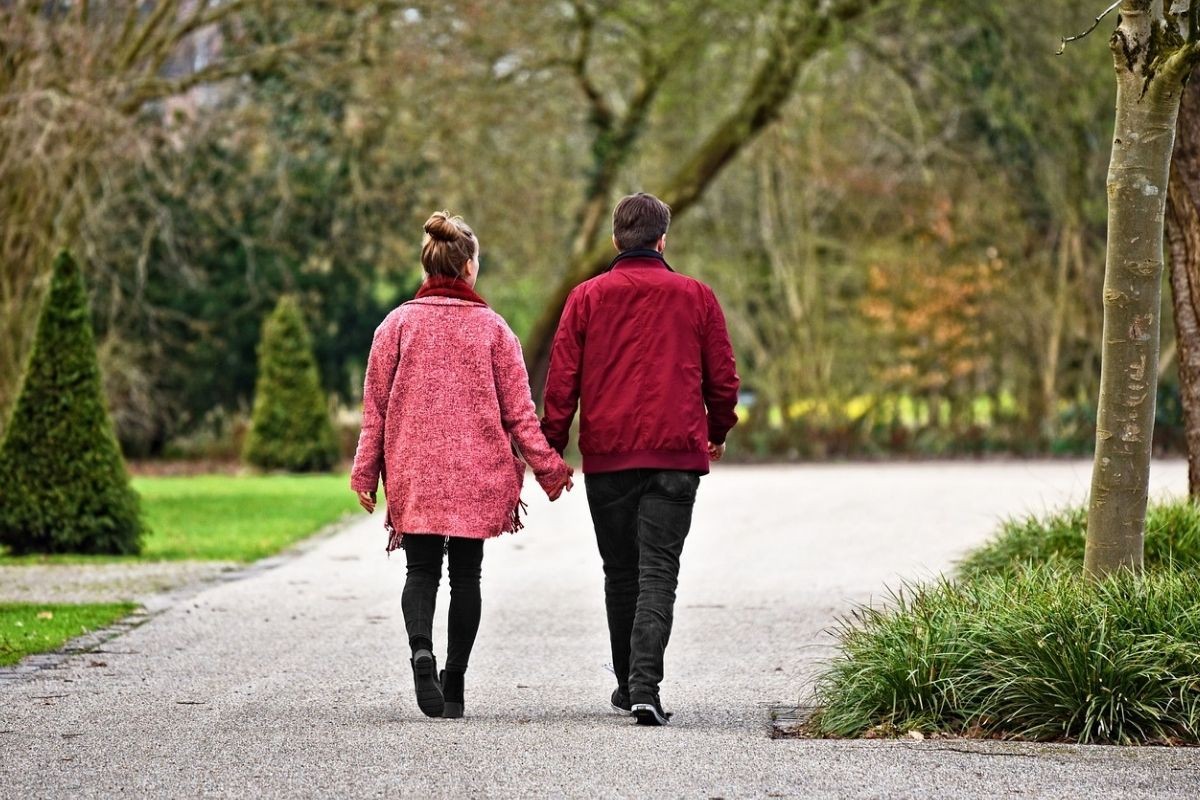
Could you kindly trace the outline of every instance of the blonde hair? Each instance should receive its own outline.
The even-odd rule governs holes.
[[[421,258],[422,265],[427,275],[453,278],[464,277],[463,269],[467,261],[478,256],[478,241],[473,231],[460,216],[452,215],[448,210],[433,213],[424,224],[424,236],[422,241]]]

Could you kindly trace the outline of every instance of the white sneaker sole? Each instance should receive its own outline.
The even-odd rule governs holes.
[[[669,718],[660,714],[653,704],[633,704],[631,712],[633,716],[635,716],[639,725],[658,726],[666,726],[670,724]]]

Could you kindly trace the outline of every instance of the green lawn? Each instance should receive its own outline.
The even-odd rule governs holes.
[[[89,631],[102,628],[127,615],[137,608],[137,604],[127,603],[105,604],[46,604],[0,603],[0,667],[15,664],[27,655],[56,650],[69,640]]]
[[[140,495],[149,532],[140,557],[116,557],[67,555],[14,557],[0,554],[0,564],[39,563],[93,563],[105,561],[170,560],[192,559],[249,562],[275,553],[359,508],[344,474],[303,476],[289,475],[216,475],[134,478],[133,485]]]

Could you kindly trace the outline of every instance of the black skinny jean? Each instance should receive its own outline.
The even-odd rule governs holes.
[[[651,697],[657,699],[663,675],[663,661],[672,626],[681,553],[690,525],[700,475],[694,472],[648,469],[636,469],[617,472],[585,475],[585,484],[605,576],[606,607],[614,669],[621,689],[627,689],[635,702]]]
[[[410,645],[423,640],[431,645],[433,620],[442,567],[443,553],[447,553],[450,590],[447,643],[446,671],[465,672],[480,623],[481,609],[480,579],[484,540],[424,534],[407,534],[403,535],[402,544],[407,560],[407,577],[402,596],[402,609]]]

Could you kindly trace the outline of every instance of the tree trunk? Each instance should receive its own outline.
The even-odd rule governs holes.
[[[1154,0],[1123,0],[1118,25],[1111,41],[1117,76],[1116,121],[1108,179],[1108,233],[1104,288],[1103,348],[1094,461],[1084,571],[1097,577],[1123,567],[1136,569],[1141,567],[1155,403],[1159,341],[1164,218],[1169,170],[1183,76],[1189,68],[1193,50],[1172,27],[1174,20],[1164,20],[1163,4]]]
[[[1069,294],[1070,264],[1074,250],[1078,245],[1080,235],[1075,225],[1067,225],[1061,230],[1058,247],[1053,309],[1045,352],[1040,373],[1040,397],[1037,422],[1037,435],[1044,446],[1051,446],[1057,433],[1058,408],[1058,377],[1063,337],[1065,333]]]
[[[1173,296],[1180,388],[1188,457],[1188,477],[1189,495],[1195,500],[1200,498],[1200,76],[1193,75],[1182,96],[1168,195],[1167,232],[1170,260],[1170,278]]]

